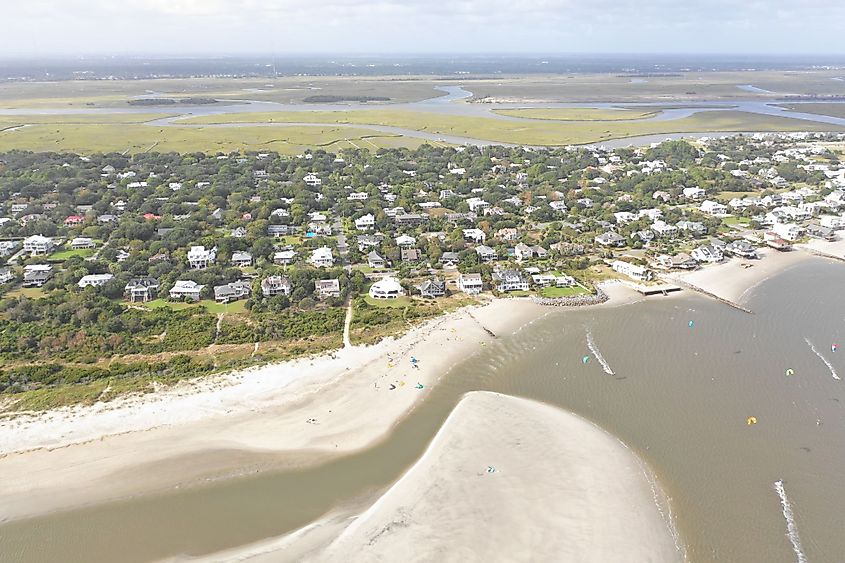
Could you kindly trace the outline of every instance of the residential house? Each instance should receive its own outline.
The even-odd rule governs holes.
[[[187,258],[190,268],[199,270],[208,268],[216,260],[217,248],[206,249],[204,246],[192,246],[187,254]]]
[[[483,281],[480,273],[468,273],[466,274],[460,274],[457,283],[458,289],[464,293],[472,295],[476,295],[481,293],[483,289]]]
[[[620,247],[624,245],[625,241],[624,237],[613,231],[608,231],[598,236],[594,239],[597,244],[607,247]]]
[[[0,257],[8,256],[14,253],[16,248],[20,243],[17,241],[0,241]]]
[[[347,201],[365,201],[368,199],[369,195],[367,192],[351,192],[347,197]]]
[[[317,280],[315,283],[315,288],[320,298],[339,297],[340,295],[340,285],[338,279],[326,279],[324,280]]]
[[[477,228],[469,228],[462,231],[464,239],[469,242],[472,242],[476,244],[480,244],[485,242],[486,238],[486,234],[481,230]]]
[[[169,292],[170,299],[174,300],[199,301],[201,297],[201,293],[205,286],[190,280],[177,280]]]
[[[529,260],[533,257],[534,253],[531,247],[523,243],[518,243],[514,248],[513,254],[516,260],[519,261]]]
[[[577,283],[574,277],[563,274],[544,273],[540,274],[534,274],[531,276],[534,283],[540,287],[548,287],[552,286],[559,287],[571,287],[577,285]]]
[[[247,235],[247,231],[245,227],[241,226],[234,228],[230,233],[230,235],[235,238],[245,238]]]
[[[329,247],[323,246],[312,251],[312,252],[309,262],[316,267],[332,267],[334,264],[334,260],[332,251]]]
[[[6,267],[4,268],[0,268],[0,284],[4,284],[11,281],[16,277],[13,273],[10,268]]]
[[[386,263],[385,259],[380,256],[374,249],[367,256],[368,265],[374,269],[381,269],[385,267]]]
[[[445,295],[446,289],[446,282],[437,278],[434,278],[424,281],[419,285],[417,287],[422,297],[431,298],[441,297]]]
[[[665,255],[659,256],[656,260],[657,266],[662,268],[669,269],[694,270],[698,267],[698,262],[692,258],[689,254],[683,253],[679,253],[673,256]]]
[[[97,287],[102,286],[113,279],[115,275],[108,273],[104,274],[90,274],[82,277],[77,284],[79,288],[92,287]]]
[[[310,187],[318,187],[322,185],[322,180],[316,175],[312,173],[308,173],[303,179],[305,184]]]
[[[611,268],[615,271],[639,282],[649,281],[653,279],[653,273],[647,268],[643,266],[619,260],[615,260],[611,265]]]
[[[292,285],[289,279],[285,276],[270,276],[261,281],[261,289],[264,297],[269,297],[279,295],[290,296],[292,289]]]
[[[71,227],[83,224],[85,222],[85,218],[81,216],[77,215],[69,215],[64,221],[64,225],[67,227]]]
[[[505,269],[495,271],[492,276],[496,290],[500,292],[527,291],[530,286],[529,282],[520,270]]]
[[[459,255],[456,252],[448,251],[442,254],[439,263],[445,268],[454,269],[460,261]]]
[[[811,224],[806,227],[806,232],[808,236],[819,239],[829,241],[833,241],[837,239],[836,234],[833,229],[816,224]]]
[[[395,299],[404,296],[405,294],[404,290],[398,280],[392,277],[384,277],[371,285],[368,293],[371,298],[376,299]]]
[[[689,187],[682,190],[683,197],[687,199],[694,200],[703,199],[706,193],[705,190],[699,187]]]
[[[33,235],[24,239],[23,247],[23,251],[33,256],[46,255],[53,251],[54,246],[54,242],[51,238],[40,235]]]
[[[368,231],[373,229],[375,225],[375,217],[371,214],[366,214],[359,218],[354,221],[356,229],[360,231]]]
[[[674,225],[668,224],[661,220],[657,220],[652,224],[651,229],[655,234],[657,236],[663,238],[672,238],[676,236],[678,232],[678,227]]]
[[[548,250],[539,245],[535,245],[531,247],[533,253],[535,257],[541,260],[548,258]]]
[[[28,265],[24,267],[24,274],[23,287],[41,287],[53,276],[52,266],[47,264],[36,264],[34,265]]]
[[[248,252],[240,251],[236,251],[232,253],[231,261],[234,266],[242,268],[249,267],[253,265],[253,259],[252,255]]]
[[[515,241],[519,239],[519,231],[515,228],[503,228],[496,233],[496,237],[500,240],[507,242]]]
[[[745,258],[755,259],[758,257],[756,248],[747,240],[736,240],[729,243],[725,246],[725,253],[735,256]]]
[[[88,249],[92,249],[96,247],[95,242],[91,238],[83,237],[77,237],[71,240],[70,245],[72,249],[77,250]]]
[[[695,237],[704,235],[707,231],[706,227],[702,223],[693,221],[682,220],[676,224],[677,228],[690,234]]]
[[[633,213],[624,211],[614,213],[616,223],[622,225],[630,223],[637,220],[637,215]]]
[[[704,245],[692,250],[691,257],[700,263],[716,263],[721,262],[724,258],[722,250],[712,245]]]
[[[124,290],[131,302],[145,302],[150,301],[156,298],[160,287],[157,279],[150,277],[132,278],[126,285]]]
[[[402,226],[416,226],[428,221],[429,217],[428,215],[415,213],[397,213],[394,219],[395,224]]]
[[[480,245],[474,248],[479,258],[479,261],[484,262],[489,262],[495,260],[497,257],[496,253],[494,249],[488,246],[484,245]]]
[[[419,250],[415,248],[400,248],[400,258],[402,262],[417,263],[421,258],[421,254]]]
[[[413,248],[416,244],[416,238],[405,234],[403,234],[395,238],[396,245],[402,248]]]
[[[701,205],[699,209],[703,213],[715,216],[728,214],[727,206],[723,204],[710,200],[705,200]]]
[[[273,260],[274,264],[286,266],[292,264],[295,259],[297,255],[297,252],[291,249],[288,249],[275,252],[273,256]]]
[[[772,226],[772,231],[776,233],[778,236],[787,241],[795,241],[802,237],[805,231],[805,230],[802,226],[792,223],[779,223]]]
[[[224,304],[250,297],[251,289],[251,284],[249,280],[239,280],[231,283],[214,287],[215,302]]]

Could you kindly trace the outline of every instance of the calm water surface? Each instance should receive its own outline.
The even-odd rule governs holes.
[[[385,442],[367,451],[305,471],[276,472],[222,482],[205,487],[124,501],[0,526],[0,561],[147,561],[180,554],[204,554],[285,533],[314,520],[336,505],[385,488],[418,458],[463,392],[489,390],[541,400],[582,415],[621,438],[648,462],[671,499],[677,526],[691,561],[788,562],[797,560],[774,483],[782,480],[794,514],[802,552],[812,562],[845,561],[845,382],[836,380],[830,370],[845,375],[845,348],[832,352],[832,343],[845,343],[845,304],[840,289],[845,283],[843,264],[815,261],[802,264],[756,288],[747,306],[757,313],[750,315],[699,297],[657,298],[628,307],[559,311],[511,335],[504,335],[471,359],[455,367]],[[615,375],[607,375],[595,358],[583,365],[588,333]],[[807,339],[830,364],[830,368],[810,349]],[[757,418],[757,425],[746,424],[749,415]]]

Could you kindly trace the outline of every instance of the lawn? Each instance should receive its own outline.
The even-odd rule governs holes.
[[[726,217],[722,219],[722,223],[727,226],[742,225],[747,225],[751,223],[751,219],[744,217],[738,217],[732,216],[730,217]]]
[[[589,294],[590,292],[584,288],[579,286],[573,286],[571,287],[549,287],[543,288],[540,292],[540,296],[548,298],[555,298]]]
[[[45,291],[41,288],[18,288],[7,293],[4,297],[26,297],[30,299],[39,299],[45,297],[46,295]]]
[[[144,307],[155,308],[168,307],[174,309],[183,309],[202,305],[211,313],[215,314],[220,313],[240,314],[246,312],[244,299],[242,300],[227,304],[220,304],[212,300],[208,299],[197,302],[174,302],[164,299],[157,299],[143,304]]]
[[[64,249],[66,250],[61,250],[54,253],[49,256],[48,261],[53,262],[62,262],[73,257],[87,258],[94,255],[97,249]]]

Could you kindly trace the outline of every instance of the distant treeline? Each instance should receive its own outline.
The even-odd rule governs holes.
[[[212,98],[191,97],[187,98],[174,99],[166,98],[146,98],[127,101],[129,105],[138,106],[154,106],[182,104],[191,105],[199,105],[214,104],[220,102],[217,100]]]
[[[328,103],[351,102],[383,102],[390,101],[391,98],[378,96],[355,96],[333,95],[315,95],[304,98],[304,103]]]

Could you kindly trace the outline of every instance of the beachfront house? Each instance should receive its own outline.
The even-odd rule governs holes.
[[[385,277],[380,280],[372,284],[368,292],[369,296],[374,299],[396,299],[405,295],[404,289],[396,278],[390,277]]]
[[[159,283],[157,279],[150,277],[134,278],[125,285],[124,292],[128,297],[130,302],[146,302],[155,299],[159,290]]]
[[[521,271],[509,269],[503,270],[493,271],[492,278],[497,291],[501,292],[524,291],[528,291],[530,286],[528,279],[523,275]]]
[[[712,245],[704,245],[692,250],[691,257],[699,263],[716,263],[720,262],[725,258],[721,249],[711,244]]]
[[[170,290],[169,295],[170,299],[174,300],[195,301],[199,301],[201,297],[201,293],[205,286],[190,280],[178,280]]]
[[[240,299],[248,298],[251,292],[251,285],[249,280],[239,280],[231,283],[214,287],[215,302],[224,304],[239,300]]]
[[[466,274],[460,274],[457,283],[458,289],[464,293],[471,295],[475,295],[480,294],[483,290],[483,281],[480,273],[468,273]]]
[[[653,274],[647,267],[619,260],[615,260],[611,265],[611,268],[615,271],[632,279],[640,282],[651,281],[653,278]]]
[[[421,296],[427,298],[435,298],[444,296],[446,291],[446,282],[437,278],[431,278],[433,279],[426,280],[417,286]]]
[[[735,256],[743,258],[755,259],[758,257],[756,248],[748,241],[740,239],[741,240],[736,240],[729,243],[725,246],[725,253]]]
[[[340,295],[340,285],[338,279],[326,279],[324,280],[317,280],[315,283],[315,289],[320,298],[339,297]]]

